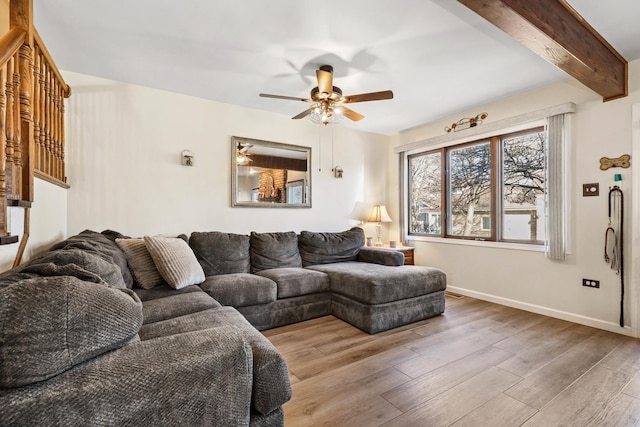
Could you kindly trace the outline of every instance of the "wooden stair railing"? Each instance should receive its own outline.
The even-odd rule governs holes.
[[[33,25],[33,0],[10,0],[10,31],[0,39],[0,244],[17,242],[17,236],[9,236],[7,208],[11,206],[25,206],[25,227],[15,264],[19,264],[29,235],[29,209],[33,200],[33,180],[35,176],[66,188],[64,132],[64,99],[72,94]]]
[[[64,98],[68,98],[71,93],[70,87],[65,82],[49,53],[36,30],[34,28],[34,73],[36,81],[34,85],[33,110],[34,139],[35,143],[35,171],[37,177],[66,186],[65,164],[64,157],[65,153],[64,136]]]

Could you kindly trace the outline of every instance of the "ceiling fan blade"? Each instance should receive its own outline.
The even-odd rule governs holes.
[[[310,108],[291,118],[294,119],[299,119],[303,118],[307,116],[312,112],[312,108]]]
[[[306,102],[315,102],[311,100],[312,99],[287,96],[268,94],[260,93],[259,96],[262,97],[280,99],[290,100]]]
[[[342,115],[343,115],[353,121],[358,121],[364,118],[364,116],[350,109],[343,106],[339,108],[343,109],[342,110]]]
[[[316,70],[316,75],[318,83],[318,88],[319,94],[321,98],[327,98],[331,95],[333,88],[333,73],[328,71],[321,69]]]
[[[390,89],[385,91],[376,92],[361,94],[345,96],[339,101],[345,103],[350,103],[370,101],[392,99],[393,97],[393,93]]]

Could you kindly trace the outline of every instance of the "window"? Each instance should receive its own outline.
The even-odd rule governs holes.
[[[491,217],[486,215],[485,215],[481,217],[481,230],[484,231],[490,231],[491,229]]]
[[[409,192],[408,196],[409,234],[449,238],[519,242],[541,244],[544,239],[544,209],[546,156],[544,130],[542,127],[412,155],[408,157]]]
[[[441,235],[442,190],[443,173],[441,152],[431,152],[409,157],[408,167],[410,179],[409,189],[410,197],[410,208],[409,229],[411,234]]]
[[[491,215],[492,210],[491,195],[491,184],[492,167],[490,142],[486,141],[460,147],[455,147],[448,150],[448,168],[449,172],[448,181],[449,194],[448,201],[448,234],[454,236],[473,236],[487,238],[491,236],[491,228],[483,230],[482,216]]]
[[[541,129],[539,132],[528,132],[505,137],[502,141],[502,167],[503,173],[502,182],[503,238],[508,240],[529,241],[539,241],[544,240],[544,200],[545,168],[546,160],[544,142],[544,134]]]

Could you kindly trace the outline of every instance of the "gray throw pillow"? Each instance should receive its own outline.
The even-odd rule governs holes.
[[[0,288],[0,377],[0,387],[7,388],[18,387],[47,379],[67,370],[76,365],[111,350],[121,347],[136,337],[143,321],[142,304],[136,295],[130,289],[116,289],[66,276],[42,277],[18,281]]]
[[[150,289],[162,283],[163,279],[154,262],[145,244],[144,238],[136,239],[116,239],[116,243],[125,254],[137,285],[144,289]]]
[[[364,245],[365,241],[365,237],[363,229],[359,227],[354,227],[349,230],[342,232],[335,233],[325,232],[316,232],[302,231],[298,237],[300,254],[302,258],[303,266],[349,261],[355,260],[360,250]]]
[[[193,232],[190,237],[189,243],[198,261],[201,265],[206,276],[212,276],[221,274],[240,273],[250,273],[250,237],[246,235],[218,232]]]
[[[302,262],[298,248],[298,238],[295,232],[285,232],[261,233],[251,232],[250,239],[251,272],[254,273],[264,270],[277,268],[302,267]]]

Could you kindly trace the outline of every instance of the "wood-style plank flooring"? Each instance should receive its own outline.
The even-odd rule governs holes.
[[[285,406],[285,426],[457,426],[527,426],[640,426],[640,340],[475,299],[447,297],[446,311],[444,315],[374,335],[369,335],[332,316],[328,316],[263,332],[284,356],[289,367],[294,397]]]

